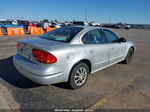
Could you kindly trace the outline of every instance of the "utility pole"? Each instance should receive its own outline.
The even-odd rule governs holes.
[[[85,9],[85,22],[87,22],[87,9]]]
[[[39,19],[38,14],[36,14],[36,21],[40,20]]]
[[[110,25],[111,23],[111,16],[109,16],[109,21],[108,19]]]

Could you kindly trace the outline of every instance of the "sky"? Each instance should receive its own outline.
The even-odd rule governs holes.
[[[150,0],[0,0],[0,18],[12,19],[13,18],[17,19],[38,20],[48,19],[49,20],[53,20],[57,19],[59,21],[67,21],[80,20],[85,21],[86,16],[84,15],[87,15],[87,20],[88,22],[93,21],[99,23],[110,23],[125,22],[131,24],[150,24]]]

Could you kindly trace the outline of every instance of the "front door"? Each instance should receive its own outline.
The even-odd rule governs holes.
[[[109,30],[105,29],[103,30],[105,34],[105,36],[107,39],[109,45],[110,53],[109,60],[109,64],[117,63],[118,62],[124,59],[125,57],[126,48],[126,44],[124,43],[119,43],[118,38],[119,40],[119,36],[117,35],[113,32]]]

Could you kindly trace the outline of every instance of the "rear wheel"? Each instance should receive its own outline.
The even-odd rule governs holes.
[[[72,89],[78,89],[82,87],[86,82],[88,78],[89,72],[89,66],[88,68],[87,64],[83,63],[80,63],[76,65],[72,70],[70,74],[69,80],[69,84]]]
[[[124,61],[122,61],[126,64],[132,63],[131,62],[133,56],[133,52],[134,54],[133,48],[130,48],[128,51],[127,55]]]

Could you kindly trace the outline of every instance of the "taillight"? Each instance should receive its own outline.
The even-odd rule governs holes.
[[[56,62],[57,60],[57,58],[51,54],[41,50],[35,49],[34,50],[33,48],[32,53],[35,59],[39,62],[47,64],[51,64]]]
[[[19,51],[20,43],[18,41],[16,44],[17,51]]]

